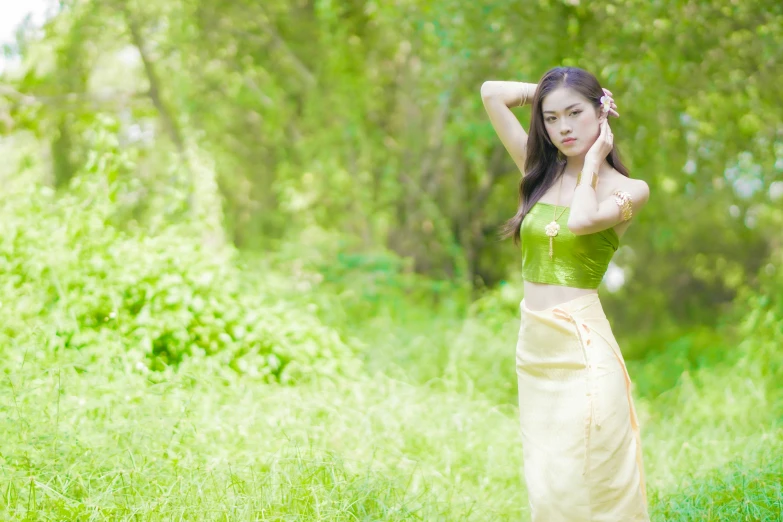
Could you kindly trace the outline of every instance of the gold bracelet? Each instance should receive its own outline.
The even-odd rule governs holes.
[[[523,88],[523,91],[524,97],[520,102],[518,106],[519,107],[523,105],[527,102],[528,97],[526,88]]]
[[[592,170],[591,175],[590,186],[594,189],[595,189],[598,183],[599,178],[596,172]],[[580,171],[577,177],[576,187],[577,185],[578,187],[581,183],[582,177],[582,171]]]
[[[622,219],[623,222],[628,220],[632,217],[633,213],[632,203],[632,199],[629,193],[619,190],[615,190],[612,194],[618,206],[620,207]]]

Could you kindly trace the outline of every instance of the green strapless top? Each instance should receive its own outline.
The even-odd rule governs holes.
[[[549,236],[546,235],[545,228],[554,218],[554,205],[537,201],[523,220],[520,232],[522,259],[522,278],[527,281],[573,287],[594,289],[598,288],[613,256],[619,245],[619,237],[613,228],[586,235],[575,235],[568,229],[567,224],[570,208],[557,207],[557,213],[563,215],[558,218],[559,231],[553,242],[553,258],[549,259]]]

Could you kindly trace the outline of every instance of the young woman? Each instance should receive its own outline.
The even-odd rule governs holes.
[[[650,190],[644,181],[630,178],[614,147],[608,116],[620,117],[610,91],[604,90],[592,74],[574,67],[558,67],[547,72],[537,84],[497,81],[484,82],[481,89],[483,103],[498,136],[523,174],[519,189],[519,208],[501,232],[521,247],[524,296],[520,304],[521,322],[516,354],[524,471],[533,522],[649,521],[639,426],[631,394],[631,382],[621,353],[599,299],[598,288],[624,232],[648,200]],[[529,136],[509,108],[530,104],[532,112]]]

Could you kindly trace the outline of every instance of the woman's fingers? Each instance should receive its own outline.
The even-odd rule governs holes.
[[[607,118],[607,119],[604,120],[603,124],[602,133],[604,136],[605,140],[609,143],[611,143],[613,135]]]
[[[617,111],[617,106],[614,100],[612,98],[611,100],[609,112],[616,117],[619,117],[619,113]]]

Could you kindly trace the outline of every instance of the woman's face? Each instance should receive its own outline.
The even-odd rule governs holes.
[[[604,118],[588,99],[570,88],[562,87],[553,91],[543,100],[542,107],[543,118],[546,130],[552,143],[566,156],[578,156],[586,153],[600,134],[600,124]]]

